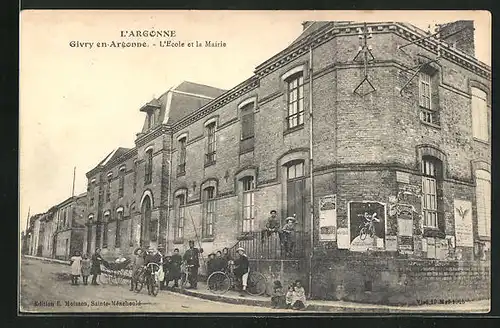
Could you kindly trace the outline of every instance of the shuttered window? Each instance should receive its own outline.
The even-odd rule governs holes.
[[[479,89],[475,88],[471,88],[472,92],[471,104],[472,106],[472,123],[473,137],[485,141],[489,141],[489,129],[487,109],[487,94],[483,91]]]
[[[491,180],[490,173],[486,171],[482,170],[478,170],[475,172],[476,180],[476,201],[478,221],[478,232],[479,236],[490,237],[491,235]]]

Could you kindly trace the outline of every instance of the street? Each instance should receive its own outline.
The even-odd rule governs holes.
[[[21,312],[278,312],[292,312],[288,310],[276,310],[268,308],[222,303],[201,299],[167,291],[161,291],[156,297],[148,295],[145,287],[140,293],[130,292],[128,281],[121,286],[105,285],[93,286],[89,285],[85,286],[80,282],[80,286],[72,286],[69,279],[70,267],[65,265],[49,263],[22,257],[20,289]]]

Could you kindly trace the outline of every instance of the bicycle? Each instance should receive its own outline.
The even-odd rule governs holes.
[[[207,286],[212,293],[218,294],[222,294],[226,293],[230,289],[236,289],[236,285],[237,279],[231,267],[228,272],[220,271],[213,272],[207,279]],[[248,294],[255,296],[259,296],[265,293],[267,285],[267,280],[264,275],[257,271],[250,271],[247,281],[247,286],[246,290]]]
[[[195,265],[192,265],[182,264],[181,269],[180,289],[185,289],[185,285],[189,282],[189,275],[190,277],[189,269]]]
[[[136,293],[139,293],[145,285],[148,287],[148,291],[150,291],[153,296],[157,296],[160,289],[160,281],[158,276],[158,272],[160,269],[160,265],[156,263],[149,263],[141,269],[141,270],[138,274],[137,280],[137,284],[135,290]]]

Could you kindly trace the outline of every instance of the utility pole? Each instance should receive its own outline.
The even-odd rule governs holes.
[[[314,238],[314,194],[313,171],[313,61],[312,44],[309,49],[309,123],[310,127],[309,136],[309,152],[310,158],[309,162],[310,180],[310,243],[309,266],[309,286],[308,290],[310,299],[312,292],[312,275],[313,265],[312,267],[313,260]]]
[[[76,165],[74,168],[73,176],[72,191],[71,197],[74,197],[75,183],[76,169]]]

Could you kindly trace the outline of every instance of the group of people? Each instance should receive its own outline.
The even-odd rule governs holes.
[[[295,247],[295,233],[296,217],[287,217],[283,226],[281,226],[280,221],[277,217],[277,213],[275,209],[270,211],[270,216],[267,221],[265,228],[261,232],[261,242],[264,243],[266,237],[269,238],[272,234],[277,234],[279,238],[282,250],[286,256],[290,256],[293,254]]]
[[[297,280],[289,285],[287,291],[285,292],[281,283],[279,280],[275,280],[273,285],[273,289],[271,295],[271,304],[273,308],[284,308],[289,309],[302,310],[306,308],[306,301],[305,290],[300,280]]]
[[[74,255],[70,258],[71,272],[71,285],[79,285],[79,277],[81,276],[83,280],[83,285],[88,285],[88,277],[92,275],[91,285],[99,285],[97,282],[97,277],[101,272],[101,268],[100,266],[102,262],[105,262],[100,253],[99,247],[90,259],[87,254],[80,255],[80,251],[76,251]]]

